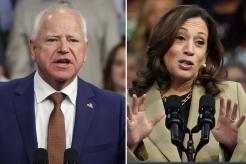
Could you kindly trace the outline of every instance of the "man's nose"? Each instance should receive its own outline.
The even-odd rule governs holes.
[[[60,41],[60,45],[58,51],[58,52],[62,54],[65,54],[69,52],[69,42],[68,44],[67,40],[63,39]]]
[[[187,41],[184,46],[184,54],[191,56],[194,55],[194,45],[192,41],[188,40]]]

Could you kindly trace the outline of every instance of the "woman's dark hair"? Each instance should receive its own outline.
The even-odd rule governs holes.
[[[147,65],[146,70],[144,70],[137,75],[139,75],[138,80],[133,82],[133,87],[129,91],[130,94],[136,94],[139,96],[147,92],[153,84],[156,81],[161,90],[167,89],[170,85],[170,76],[163,59],[167,52],[174,42],[176,36],[179,29],[183,24],[186,21],[191,18],[197,17],[201,17],[207,25],[209,34],[208,38],[207,55],[206,64],[207,66],[199,71],[198,76],[195,83],[201,85],[205,88],[205,92],[213,95],[217,95],[220,91],[216,84],[218,81],[216,77],[219,71],[223,64],[223,48],[218,36],[216,24],[213,18],[209,15],[207,11],[197,6],[191,5],[181,5],[169,11],[168,13],[161,17],[159,21],[153,29],[152,33],[149,40],[147,50]]]
[[[103,82],[104,88],[110,90],[115,91],[115,89],[112,78],[112,67],[115,61],[115,60],[117,53],[117,52],[120,48],[125,47],[125,42],[123,38],[122,41],[118,44],[110,51],[107,62],[106,63],[103,73]]]

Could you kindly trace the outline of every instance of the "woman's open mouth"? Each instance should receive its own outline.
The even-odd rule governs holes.
[[[182,59],[178,61],[179,63],[179,67],[184,70],[188,70],[193,67],[194,63],[192,61],[184,59]]]

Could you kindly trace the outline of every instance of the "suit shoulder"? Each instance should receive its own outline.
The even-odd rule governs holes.
[[[12,81],[4,82],[0,82],[0,93],[4,93],[8,91],[10,91],[14,89],[18,83],[19,80],[10,80]]]
[[[87,83],[94,92],[96,94],[100,95],[101,96],[112,97],[119,98],[123,98],[123,96],[117,93],[112,91],[99,88],[96,86],[92,84],[88,83]]]
[[[86,82],[82,80],[93,92],[97,98],[100,98],[106,100],[112,101],[113,100],[123,100],[123,102],[125,98],[121,95],[115,92],[99,88],[96,86],[90,83]]]
[[[1,95],[6,94],[12,93],[18,86],[21,83],[25,83],[31,80],[34,77],[31,75],[28,76],[23,78],[18,79],[14,79],[6,82],[0,82],[0,93]],[[26,85],[28,85],[27,83]]]

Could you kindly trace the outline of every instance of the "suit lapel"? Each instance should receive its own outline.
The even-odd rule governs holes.
[[[15,91],[14,103],[17,120],[19,124],[20,130],[28,157],[28,158],[31,164],[32,163],[33,153],[36,150],[37,146],[36,130],[35,123],[34,102],[34,96],[33,77],[33,73],[32,75],[21,81],[21,82],[17,87]]]
[[[163,118],[154,128],[150,135],[149,134],[149,138],[155,145],[160,151],[167,159],[169,161],[180,161],[180,158],[176,146],[171,143],[171,139],[170,132],[165,126],[165,118]],[[164,111],[163,103],[158,89],[157,90],[157,85],[154,85],[147,94],[147,96],[145,106],[146,110],[146,114],[149,119],[153,118],[156,114]]]
[[[87,136],[90,125],[93,119],[93,115],[95,110],[96,110],[96,103],[93,99],[94,94],[90,86],[80,79],[78,81],[78,87],[76,105],[76,110],[75,119],[74,130],[73,134],[72,147],[79,151],[83,149],[83,145],[86,137]]]

